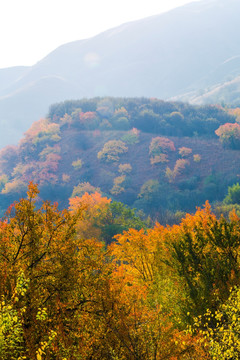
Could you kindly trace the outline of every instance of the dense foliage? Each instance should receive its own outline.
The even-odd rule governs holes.
[[[193,106],[186,104],[174,102],[165,102],[154,98],[150,99],[144,98],[96,98],[94,99],[87,99],[71,101],[67,101],[52,105],[49,111],[49,117],[52,122],[63,124],[70,123],[74,126],[85,129],[126,130],[136,128],[143,132],[158,133],[169,136],[180,136],[207,135],[214,138],[214,132],[219,126],[229,122],[234,122],[234,117],[230,114],[224,111],[221,107],[209,105],[205,106]]]
[[[43,198],[58,202],[62,209],[67,207],[69,197],[96,191],[143,212],[162,223],[177,223],[180,217],[174,213],[181,211],[188,212],[195,211],[196,206],[201,206],[207,199],[212,202],[223,200],[227,187],[238,181],[238,167],[233,164],[240,162],[240,152],[231,150],[237,143],[236,135],[230,137],[232,146],[223,146],[217,137],[230,139],[228,129],[238,129],[238,111],[214,106],[192,106],[180,103],[141,98],[95,98],[70,101],[52,105],[46,119],[41,119],[34,123],[17,146],[8,146],[0,151],[0,187],[1,213],[3,214],[8,204],[23,195],[30,180],[38,183]]]
[[[71,199],[69,210],[58,211],[57,205],[46,202],[39,204],[37,186],[30,182],[28,189],[28,197],[12,205],[0,223],[0,296],[0,357],[4,360],[24,359],[39,360],[88,360],[92,359],[149,360],[239,359],[239,346],[240,270],[239,248],[240,244],[240,219],[233,211],[229,220],[216,218],[208,203],[193,215],[187,214],[179,225],[164,227],[157,223],[153,228],[144,230],[141,223],[131,211],[113,203],[109,209],[110,200],[97,193]],[[110,215],[126,229],[115,236],[115,241],[108,246],[103,242]]]
[[[220,138],[221,141],[225,147],[229,147],[233,149],[240,149],[240,125],[237,123],[231,124],[233,123],[226,123],[218,128],[215,132]]]

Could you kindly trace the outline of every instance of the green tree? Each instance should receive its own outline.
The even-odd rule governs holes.
[[[240,187],[239,183],[237,183],[228,188],[228,193],[226,197],[225,197],[223,202],[226,204],[240,204]]]
[[[220,303],[226,301],[229,295],[231,286],[235,285],[240,283],[239,258],[239,252],[240,242],[239,233],[240,229],[239,224],[239,218],[233,213],[229,222],[222,217],[218,220],[212,212],[207,202],[204,210],[200,209],[193,215],[188,214],[179,226],[174,228],[170,231],[168,240],[170,245],[172,256],[171,264],[175,269],[184,283],[187,295],[189,299],[184,305],[186,313],[193,315],[203,315],[208,309],[215,311]]]
[[[119,156],[124,153],[128,152],[128,148],[124,142],[120,140],[111,140],[106,143],[105,144],[102,150],[103,151],[98,152],[98,156],[97,154],[98,159],[108,162],[115,162],[119,161]]]
[[[137,214],[135,210],[130,208],[126,205],[120,202],[113,201],[109,205],[108,210],[107,221],[102,224],[102,236],[104,240],[108,243],[110,243],[116,234],[120,234],[124,231],[126,231],[131,228],[139,230],[142,228],[147,229],[145,228],[150,225],[148,220],[143,220],[144,214],[142,213]]]

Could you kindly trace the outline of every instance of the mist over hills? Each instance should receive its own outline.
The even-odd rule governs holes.
[[[32,67],[20,67],[0,70],[0,123],[2,130],[0,140],[1,147],[10,143],[16,143],[32,122],[46,115],[50,104],[68,99],[77,99],[85,97],[104,96],[139,97],[154,97],[162,99],[171,99],[196,103],[226,101],[238,103],[238,77],[240,73],[240,26],[239,19],[240,3],[236,0],[212,0],[192,3],[163,14],[124,24],[116,28],[109,30],[89,39],[81,40],[66,44],[58,48]],[[232,99],[232,88],[234,88],[234,98]],[[229,82],[236,84],[229,87]]]

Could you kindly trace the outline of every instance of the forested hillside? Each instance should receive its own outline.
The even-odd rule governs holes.
[[[111,199],[128,205],[142,211],[153,219],[164,223],[177,221],[174,214],[179,211],[188,212],[195,211],[196,206],[202,206],[206,200],[213,202],[222,201],[226,194],[228,186],[238,181],[240,160],[239,139],[238,109],[229,110],[214,106],[191,106],[187,104],[161,101],[157,99],[133,98],[96,98],[58,103],[50,107],[48,117],[34,123],[17,146],[8,146],[0,152],[0,166],[1,206],[3,212],[10,203],[24,194],[29,180],[38,183],[43,198],[58,202],[61,208],[68,207],[68,198],[98,191]]]

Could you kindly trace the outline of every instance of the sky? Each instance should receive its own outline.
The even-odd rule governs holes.
[[[168,11],[174,8],[197,0],[40,0],[2,0],[0,3],[0,68],[24,65],[26,66],[33,65],[59,46],[68,42],[79,40],[91,37],[109,29],[127,22],[136,20]]]

